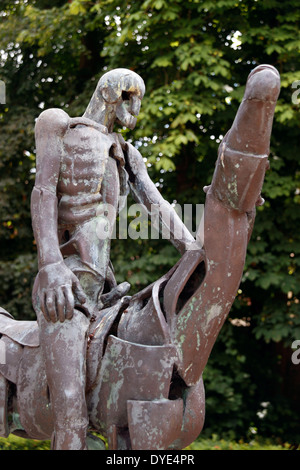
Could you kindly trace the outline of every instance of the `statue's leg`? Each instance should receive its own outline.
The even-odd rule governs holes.
[[[56,450],[77,450],[86,449],[86,438],[88,419],[85,394],[86,374],[86,350],[89,321],[81,312],[75,310],[72,320],[65,320],[63,323],[59,322],[53,323],[46,321],[42,315],[38,313],[38,321],[40,328],[40,335],[41,345],[44,356],[47,380],[49,388],[54,421],[54,434],[52,440],[52,448]]]

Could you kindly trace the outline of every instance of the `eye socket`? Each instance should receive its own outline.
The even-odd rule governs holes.
[[[129,101],[130,99],[130,92],[124,91],[123,89],[122,94],[122,100],[125,101]]]

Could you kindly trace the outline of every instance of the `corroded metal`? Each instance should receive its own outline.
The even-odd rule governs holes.
[[[6,310],[0,309],[0,328],[1,340],[6,349],[6,364],[0,364],[0,435],[6,436],[11,432],[36,439],[51,439],[53,449],[75,450],[97,447],[96,438],[89,439],[88,430],[97,431],[107,438],[109,449],[182,449],[197,438],[203,427],[205,412],[205,396],[202,375],[215,341],[233,303],[242,275],[247,248],[255,218],[255,207],[263,203],[261,192],[268,159],[270,138],[274,111],[280,88],[279,74],[272,66],[264,65],[255,68],[248,77],[244,97],[231,128],[221,143],[211,185],[205,188],[204,246],[193,238],[170,204],[165,201],[149,177],[140,152],[112,130],[116,121],[133,130],[145,89],[142,78],[127,69],[117,69],[107,73],[100,80],[84,116],[72,118],[60,109],[45,110],[36,122],[37,174],[32,196],[32,223],[38,250],[39,270],[33,290],[33,305],[38,322],[17,322]],[[117,285],[110,260],[110,239],[122,198],[130,190],[137,201],[151,214],[153,207],[160,207],[159,217],[169,232],[171,241],[182,255],[176,265],[151,285],[132,297],[128,296],[129,283]],[[100,227],[105,227],[107,237],[99,237]]]

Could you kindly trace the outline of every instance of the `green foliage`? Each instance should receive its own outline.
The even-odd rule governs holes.
[[[210,439],[200,438],[188,447],[187,450],[240,450],[257,450],[289,450],[293,447],[288,443],[280,444],[268,440],[256,438],[252,439],[247,442],[241,439],[239,441],[231,440],[227,440],[220,438],[216,435],[213,435]]]
[[[0,450],[16,450],[20,451],[31,450],[29,451],[36,450],[50,450],[50,442],[48,441],[29,440],[12,435],[10,435],[8,439],[0,438]]]
[[[290,450],[291,446],[289,443],[280,444],[267,440],[259,438],[254,438],[246,442],[243,439],[238,441],[221,439],[216,435],[214,435],[210,438],[200,438],[184,450],[194,450]],[[48,441],[27,440],[16,436],[10,435],[8,439],[0,438],[0,450],[50,450],[50,442]]]
[[[26,0],[12,1],[2,0],[0,10],[0,79],[5,81],[7,92],[6,105],[0,105],[0,192],[0,305],[21,319],[33,318],[29,294],[36,271],[36,254],[30,222],[30,198],[35,168],[34,120],[43,109],[59,106],[73,116],[82,114],[102,72],[115,67],[130,67],[145,79],[146,93],[135,132],[119,129],[143,154],[151,176],[167,200],[181,204],[205,203],[202,187],[210,183],[220,141],[230,127],[241,99],[248,72],[259,63],[270,63],[281,73],[282,89],[276,110],[271,143],[270,166],[263,189],[266,204],[258,210],[241,286],[232,309],[210,358],[205,374],[207,413],[204,433],[233,433],[237,436],[247,436],[250,429],[257,429],[259,434],[281,436],[291,442],[300,442],[299,409],[294,389],[299,381],[299,370],[290,362],[291,343],[300,337],[299,287],[300,205],[299,140],[300,114],[299,94],[294,85],[300,79],[299,36],[300,11],[296,2],[241,0],[162,0],[121,3],[117,0]],[[118,281],[129,280],[134,293],[166,272],[179,257],[167,240],[127,240],[113,240],[112,258]]]

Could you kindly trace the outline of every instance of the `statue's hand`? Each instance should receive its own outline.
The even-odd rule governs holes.
[[[38,282],[38,289],[37,293],[39,298],[40,308],[43,313],[46,320],[54,323],[58,321],[63,322],[72,318],[74,310],[74,294],[81,304],[85,304],[86,298],[78,279],[70,269],[61,261],[56,263],[50,264],[45,266],[39,270],[37,282]]]

